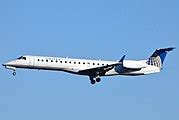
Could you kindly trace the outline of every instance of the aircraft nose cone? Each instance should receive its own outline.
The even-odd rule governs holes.
[[[6,66],[8,65],[8,63],[4,63],[1,65]]]
[[[14,61],[9,61],[11,62],[4,63],[1,65],[6,66],[10,66],[14,65]]]

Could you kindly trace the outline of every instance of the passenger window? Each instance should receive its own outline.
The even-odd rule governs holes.
[[[95,65],[95,63],[92,64]]]
[[[79,62],[78,62],[79,64],[81,63]]]
[[[40,61],[40,59],[37,59],[37,61]]]
[[[59,62],[62,63],[62,61]]]
[[[73,63],[76,64],[76,62]]]
[[[56,60],[56,64],[58,61],[59,60]]]
[[[82,63],[85,64],[85,62]]]
[[[101,65],[104,66],[104,64]]]
[[[71,61],[68,62],[71,64]]]
[[[45,61],[48,62],[48,60]]]
[[[64,62],[67,63],[67,61]]]
[[[53,62],[53,60],[50,61]]]
[[[99,63],[96,65],[101,65]]]
[[[42,58],[42,63],[44,61]]]

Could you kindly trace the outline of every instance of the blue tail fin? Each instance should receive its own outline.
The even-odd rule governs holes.
[[[171,51],[176,48],[172,47],[171,47],[169,48],[157,49],[150,57],[147,62],[148,65],[156,66],[160,68],[162,68],[163,63],[166,56],[167,52]]]

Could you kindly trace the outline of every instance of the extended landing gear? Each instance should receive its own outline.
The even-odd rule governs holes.
[[[91,84],[95,84],[97,82],[95,80],[91,80]]]
[[[15,70],[12,74],[14,77],[16,74]]]
[[[100,82],[101,80],[101,78],[99,77],[96,78],[90,77],[90,80],[91,84],[95,84],[96,82]]]
[[[9,66],[5,64],[2,65],[5,66],[6,69],[9,69],[13,71],[12,75],[15,76],[16,74],[16,67]]]
[[[101,80],[102,79],[98,77],[97,79],[96,77],[96,82],[100,82]]]

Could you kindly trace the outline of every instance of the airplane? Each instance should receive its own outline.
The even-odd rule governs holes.
[[[159,73],[162,68],[164,60],[168,52],[172,50],[176,48],[172,47],[167,47],[169,48],[156,49],[154,53],[146,60],[125,60],[125,55],[118,61],[113,61],[93,60],[83,59],[65,58],[53,57],[35,56],[27,55],[18,57],[17,59],[6,63],[2,64],[5,68],[13,70],[13,74],[15,77],[16,73],[16,68],[33,69],[41,70],[45,70],[62,71],[74,74],[80,75],[84,75],[89,77],[91,85],[101,81],[101,77],[106,76],[122,75],[133,76],[145,75],[153,73]]]

